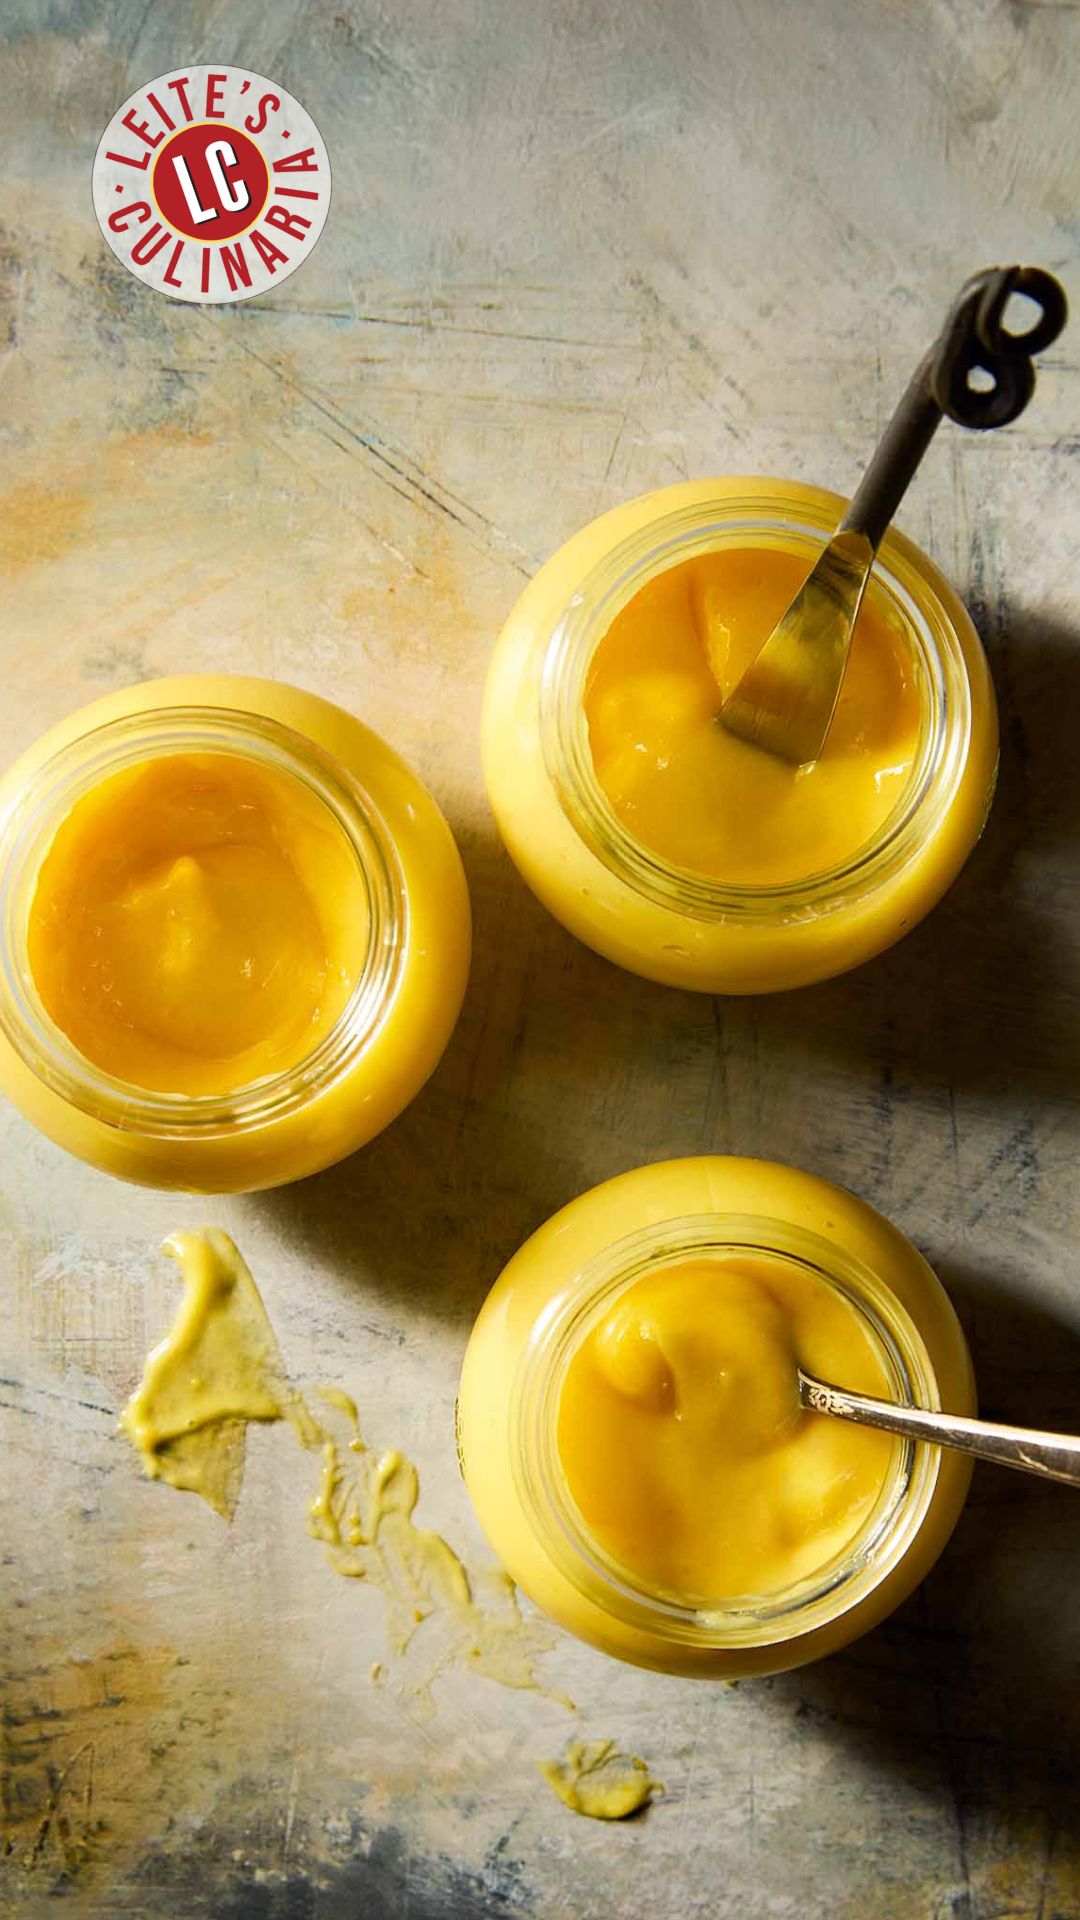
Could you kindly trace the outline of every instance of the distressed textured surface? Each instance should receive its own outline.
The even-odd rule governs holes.
[[[741,1920],[1060,1920],[1080,1914],[1080,1509],[1074,1496],[986,1470],[940,1569],[889,1626],[820,1668],[730,1692],[634,1674],[564,1641],[552,1666],[598,1732],[646,1755],[670,1793],[643,1822],[612,1831],[574,1819],[538,1786],[532,1761],[562,1744],[566,1717],[543,1701],[449,1681],[427,1720],[366,1679],[382,1645],[378,1599],[332,1577],[304,1536],[305,1462],[261,1433],[236,1525],[139,1479],[113,1419],[175,1297],[155,1245],[170,1226],[212,1218],[240,1239],[298,1374],[352,1385],[372,1440],[401,1443],[422,1466],[422,1517],[478,1548],[450,1440],[455,1375],[472,1314],[504,1258],[547,1212],[596,1180],[642,1159],[717,1148],[776,1155],[853,1186],[911,1233],[953,1288],[972,1332],[985,1408],[1074,1427],[1080,1414],[1078,881],[1076,455],[1080,440],[1080,324],[1051,354],[1027,419],[985,442],[945,429],[902,518],[968,596],[987,640],[1004,709],[1004,776],[990,832],[950,899],[901,949],[846,981],[780,1000],[713,1005],[622,977],[573,943],[527,896],[496,843],[477,772],[477,708],[492,636],[535,561],[606,504],[686,473],[749,469],[849,485],[938,310],[969,268],[1014,255],[1060,270],[1077,307],[1079,13],[1065,0],[721,0],[612,7],[595,0],[172,0],[5,0],[2,379],[3,757],[95,693],[147,674],[216,665],[291,678],[357,709],[419,765],[459,832],[473,889],[479,946],[466,1012],[441,1072],[404,1120],[359,1159],[294,1191],[209,1205],[118,1189],[0,1113],[4,1309],[1,1328],[0,1911],[177,1920],[451,1920],[510,1911],[542,1920],[705,1913]],[[267,304],[197,312],[147,294],[104,251],[89,208],[90,159],[104,120],[136,84],[186,61],[214,57],[281,77],[320,122],[335,168],[334,207],[314,258]]]

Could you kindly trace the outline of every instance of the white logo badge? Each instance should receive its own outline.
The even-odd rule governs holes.
[[[147,83],[122,104],[103,134],[93,167],[93,197],[99,224],[112,253],[142,282],[170,298],[206,304],[247,300],[278,285],[299,267],[318,241],[330,206],[331,174],[325,143],[310,116],[283,87],[247,70],[221,65],[183,67]]]

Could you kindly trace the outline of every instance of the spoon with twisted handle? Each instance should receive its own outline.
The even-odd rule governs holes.
[[[919,1441],[946,1446],[998,1464],[1080,1487],[1080,1436],[1043,1432],[895,1404],[823,1382],[799,1368],[799,1396],[802,1407]]]
[[[1024,410],[1035,388],[1032,358],[1059,335],[1068,316],[1065,295],[1058,281],[1040,267],[1010,266],[986,269],[965,283],[934,346],[918,365],[839,527],[796,596],[723,705],[719,717],[725,729],[797,765],[819,757],[835,711],[857,616],[878,546],[944,414],[963,426],[986,431],[1009,423]],[[1013,294],[1024,295],[1039,308],[1039,318],[1024,332],[1014,333],[1004,325],[1004,309]],[[984,384],[973,388],[971,376],[981,372]]]

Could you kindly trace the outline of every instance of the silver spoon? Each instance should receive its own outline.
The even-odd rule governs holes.
[[[1080,1436],[1043,1432],[895,1404],[826,1383],[798,1369],[800,1404],[808,1409],[916,1440],[944,1446],[999,1464],[1080,1487]]]
[[[944,414],[964,426],[986,430],[1009,423],[1025,409],[1035,387],[1031,357],[1056,339],[1068,317],[1065,295],[1057,280],[1040,268],[1014,266],[984,270],[964,284],[935,346],[922,360],[890,421],[844,517],[809,576],[721,708],[719,719],[727,730],[797,765],[811,762],[820,756],[835,711],[857,616],[877,548]],[[1024,333],[1012,333],[1003,323],[1004,308],[1012,294],[1023,294],[1040,308],[1039,318]],[[974,388],[970,377],[979,370],[990,385]]]

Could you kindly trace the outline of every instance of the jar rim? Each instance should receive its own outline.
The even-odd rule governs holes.
[[[408,899],[394,842],[372,798],[346,767],[309,737],[268,715],[233,707],[173,703],[104,721],[69,739],[35,768],[28,782],[16,789],[0,821],[0,1031],[27,1068],[66,1102],[96,1121],[145,1137],[187,1139],[253,1130],[283,1119],[342,1078],[370,1044],[391,1008],[402,973],[408,922]],[[27,954],[27,922],[38,873],[57,829],[76,802],[103,779],[148,760],[192,752],[253,759],[298,779],[333,818],[356,862],[369,914],[367,952],[352,991],[334,1024],[311,1051],[292,1065],[221,1093],[189,1094],[146,1089],[95,1066],[44,1010]]]
[[[546,770],[564,815],[578,836],[618,879],[653,903],[699,920],[763,923],[825,913],[865,896],[888,882],[923,850],[948,813],[967,763],[973,706],[965,660],[952,619],[898,537],[888,532],[875,558],[869,590],[884,593],[916,652],[923,692],[923,724],[916,764],[903,794],[874,836],[846,860],[800,879],[760,885],[726,883],[669,861],[633,836],[619,817],[595,774],[584,711],[584,686],[592,656],[616,616],[651,579],[691,558],[764,535],[781,536],[813,558],[834,528],[834,495],[792,481],[790,495],[777,490],[786,483],[767,482],[768,491],[757,495],[750,479],[740,495],[721,493],[664,511],[616,543],[586,574],[558,616],[544,647],[540,676],[540,743]]]
[[[538,1316],[511,1389],[511,1466],[518,1498],[554,1564],[579,1594],[628,1625],[704,1651],[773,1645],[830,1624],[875,1590],[905,1553],[927,1514],[937,1483],[941,1450],[905,1439],[895,1444],[891,1469],[871,1513],[839,1555],[794,1585],[765,1596],[729,1596],[722,1606],[649,1589],[602,1549],[566,1488],[557,1445],[558,1402],[568,1366],[582,1342],[619,1296],[643,1277],[694,1257],[722,1261],[760,1255],[809,1270],[854,1308],[882,1359],[899,1403],[938,1409],[941,1394],[923,1337],[892,1289],[857,1256],[822,1235],[773,1216],[709,1213],[682,1216],[633,1231],[605,1247],[567,1280]]]

